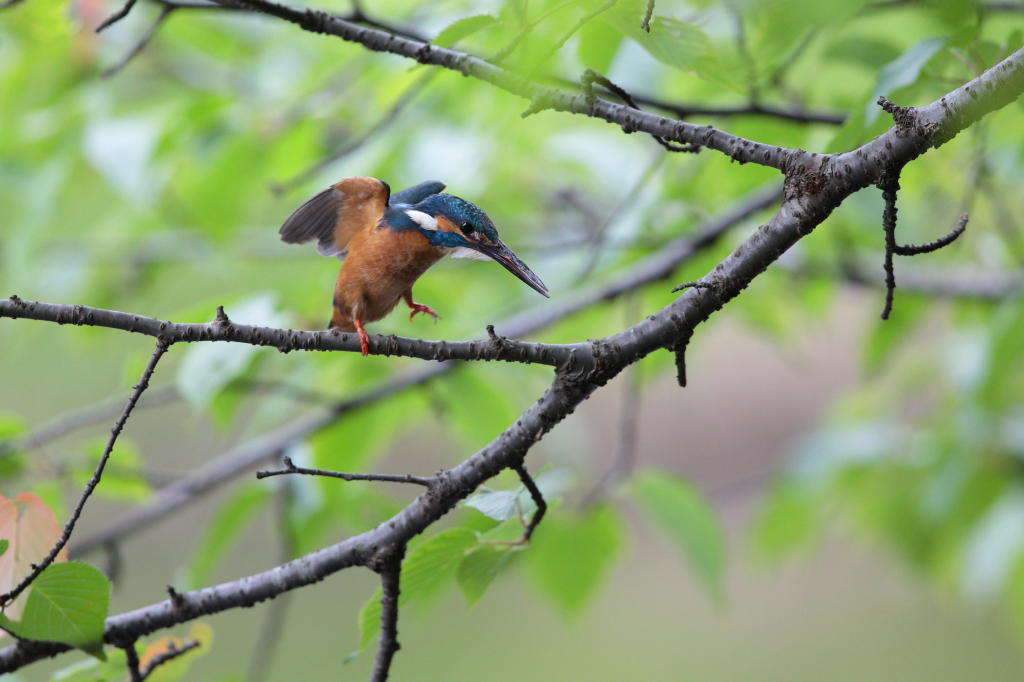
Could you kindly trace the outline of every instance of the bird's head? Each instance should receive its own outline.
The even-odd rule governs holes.
[[[546,297],[549,295],[546,286],[519,258],[515,253],[502,242],[492,221],[481,209],[466,200],[447,194],[435,194],[414,205],[399,208],[406,217],[414,223],[433,245],[449,250],[454,257],[474,257],[496,261],[529,286]]]

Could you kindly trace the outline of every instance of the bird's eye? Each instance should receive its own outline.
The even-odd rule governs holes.
[[[475,231],[473,226],[467,222],[463,222],[460,226],[461,231],[466,234],[471,234]]]

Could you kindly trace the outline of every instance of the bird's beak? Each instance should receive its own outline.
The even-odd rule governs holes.
[[[499,263],[518,278],[543,296],[550,297],[547,288],[537,275],[530,270],[519,258],[515,253],[499,240],[495,245],[479,243],[474,245],[477,250]]]

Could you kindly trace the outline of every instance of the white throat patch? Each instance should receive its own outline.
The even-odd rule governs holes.
[[[408,217],[423,228],[429,230],[437,230],[438,226],[437,222],[435,218],[421,211],[415,210],[406,210],[405,212]]]
[[[472,259],[486,261],[492,260],[490,257],[474,249],[466,247],[456,247],[450,251],[452,258],[459,258]]]

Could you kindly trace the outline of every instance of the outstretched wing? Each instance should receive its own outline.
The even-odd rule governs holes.
[[[280,238],[286,243],[305,243],[317,239],[316,249],[321,255],[343,259],[347,254],[346,246],[356,233],[364,229],[372,228],[379,220],[388,204],[391,189],[383,181],[369,177],[355,177],[344,179],[308,200],[292,213],[279,230]]]
[[[416,204],[430,196],[441,192],[445,189],[446,185],[439,181],[426,181],[393,194],[390,198],[389,205],[404,204]]]

